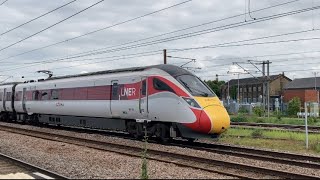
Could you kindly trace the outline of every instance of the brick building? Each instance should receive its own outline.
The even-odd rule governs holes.
[[[284,102],[289,102],[292,98],[297,97],[299,97],[303,105],[304,102],[318,102],[319,100],[320,79],[320,77],[314,78],[316,77],[310,77],[312,78],[307,78],[295,79],[291,82],[287,84],[286,88],[285,86],[284,97]],[[316,90],[315,88],[316,86]]]
[[[265,90],[267,90],[263,88],[264,77],[258,77],[256,78],[247,78],[239,79],[239,91],[240,95],[239,97],[240,103],[253,103],[262,102],[262,97],[267,95]],[[269,80],[270,84],[270,105],[272,109],[272,107],[276,98],[280,99],[283,93],[285,87],[287,83],[289,83],[291,80],[283,74],[279,74],[277,75],[271,75]],[[236,101],[238,97],[237,98],[238,90],[238,79],[233,79],[223,85],[221,91],[221,99],[226,102],[228,94],[230,95],[231,102],[232,101]],[[228,92],[229,89],[229,94]]]

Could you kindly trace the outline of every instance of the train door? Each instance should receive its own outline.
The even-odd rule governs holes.
[[[22,97],[22,108],[25,113],[27,112],[26,107],[26,103],[25,105],[26,101],[26,88],[23,88]]]
[[[3,95],[4,93],[3,98],[3,103],[2,104],[4,111],[8,111],[6,109],[6,88],[4,88]]]
[[[139,110],[143,118],[147,118],[148,116],[148,88],[147,77],[142,77],[141,80],[140,92],[139,101]]]
[[[112,117],[120,117],[119,110],[120,112],[120,103],[119,84],[118,80],[112,80],[111,83],[111,91],[110,106],[110,110]]]

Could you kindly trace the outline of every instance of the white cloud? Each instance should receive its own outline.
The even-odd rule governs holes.
[[[0,74],[12,75],[18,78],[23,75],[27,77],[37,76],[36,71],[42,69],[54,69],[55,75],[66,74],[74,74],[85,71],[87,72],[99,70],[151,65],[162,63],[163,59],[162,54],[152,56],[109,62],[102,62],[98,60],[84,61],[83,63],[92,63],[87,65],[71,62],[67,63],[57,62],[49,64],[11,70],[23,66],[27,62],[46,60],[104,47],[108,47],[140,39],[165,33],[184,28],[231,16],[244,13],[244,0],[228,0],[224,1],[212,0],[193,0],[193,1],[157,14],[111,28],[71,41],[3,61],[0,60]],[[247,62],[248,58],[239,58],[271,54],[290,53],[308,51],[319,51],[319,41],[305,41],[288,43],[204,49],[176,52],[169,49],[175,49],[216,44],[296,31],[311,29],[313,21],[314,28],[320,28],[319,10],[277,19],[189,38],[152,45],[144,47],[92,56],[85,58],[105,57],[157,50],[168,49],[168,55],[195,58],[198,62],[187,65],[203,68],[194,73],[205,79],[214,79],[216,74],[222,75],[220,79],[226,80],[234,76],[226,76],[230,65],[235,61]],[[0,59],[54,43],[70,38],[135,17],[181,2],[183,0],[170,0],[146,1],[132,0],[128,1],[108,0],[36,36],[5,50],[0,52]],[[5,31],[57,7],[69,1],[67,0],[57,1],[27,0],[22,1],[12,0],[0,7],[0,33]],[[38,20],[0,37],[0,49],[36,32],[98,1],[95,0],[78,0],[78,1]],[[312,69],[320,69],[320,67],[309,63],[319,62],[320,53],[256,57],[255,60],[270,60],[282,58],[289,61],[274,61],[270,67],[270,71],[274,73],[291,70]],[[258,19],[264,16],[310,7],[313,0],[306,0],[259,12],[252,12],[252,16]],[[244,21],[244,16],[227,20],[149,40],[154,40],[225,25],[238,22]],[[254,42],[270,41],[316,37],[320,35],[319,31],[309,32],[309,33],[293,35],[286,37],[268,39]],[[251,11],[288,1],[268,0],[251,1]],[[291,78],[310,77],[312,72],[285,72]],[[186,61],[176,59],[168,59],[168,63],[176,63],[180,64]],[[247,70],[257,70],[251,65],[244,65]],[[3,62],[12,62],[11,66],[1,66]],[[80,65],[71,68],[55,69],[73,65]],[[313,56],[319,58],[293,59],[289,58],[303,58]],[[314,1],[314,6],[320,5],[319,1]],[[248,78],[251,75],[240,75]],[[301,63],[305,65],[293,65]],[[288,66],[278,66],[284,64]],[[262,65],[257,65],[260,69]]]

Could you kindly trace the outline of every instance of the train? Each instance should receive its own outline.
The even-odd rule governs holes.
[[[172,65],[161,64],[157,65],[101,71],[97,72],[48,78],[23,82],[13,82],[0,85],[0,120],[20,122],[31,124],[43,124],[55,126],[65,126],[79,128],[99,129],[126,132],[137,138],[143,137],[145,132],[149,135],[165,141],[177,137],[190,140],[200,139],[205,137],[216,138],[230,127],[230,118],[222,103],[213,91],[199,78],[192,73],[183,68]]]

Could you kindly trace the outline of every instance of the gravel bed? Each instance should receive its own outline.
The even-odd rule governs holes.
[[[140,178],[140,172],[142,160],[139,158],[135,158],[114,153],[97,150],[85,147],[67,144],[53,141],[49,141],[32,137],[0,131],[0,152],[39,166],[58,173],[76,180],[80,178],[87,179],[91,178],[108,179],[122,178],[131,179]],[[180,167],[173,164],[154,161],[148,161],[148,168],[149,178],[165,178],[171,179],[175,178],[182,179],[194,178],[209,179],[225,179],[229,177],[222,175],[194,169]]]
[[[271,168],[276,168],[278,170],[294,172],[296,173],[312,175],[320,177],[320,170],[317,170],[309,168],[305,168],[289,165],[280,164],[244,158],[234,156],[211,153],[203,151],[186,148],[167,146],[157,144],[149,143],[148,145],[148,149],[155,149],[165,151],[178,153],[185,154],[207,158],[220,160],[225,161],[238,163],[247,164],[254,166],[264,167]],[[92,139],[101,141],[105,141],[124,144],[132,146],[136,146],[141,147],[143,146],[143,142],[120,138],[108,136],[98,134],[78,133],[69,131],[53,129],[49,131],[51,131],[54,133],[77,136],[78,137]],[[23,125],[23,126],[15,124],[5,123],[6,125],[13,126],[20,126],[27,129],[32,129],[37,130],[41,129],[48,132],[47,128],[41,128],[33,126]]]

